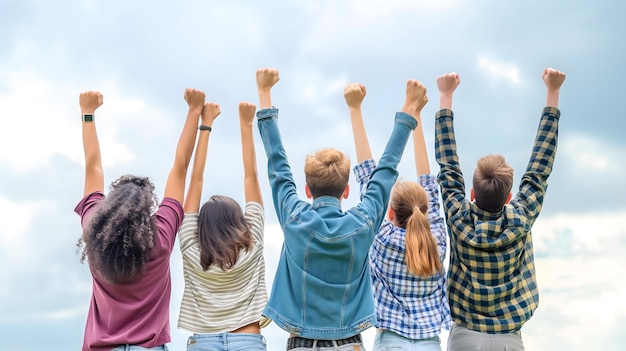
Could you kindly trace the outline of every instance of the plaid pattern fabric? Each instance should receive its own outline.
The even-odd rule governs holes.
[[[405,229],[394,227],[392,223],[385,219],[369,251],[371,278],[376,307],[377,327],[388,330],[410,339],[425,339],[438,336],[442,327],[450,330],[450,310],[446,293],[446,277],[444,273],[428,278],[417,277],[408,271],[405,258]],[[426,190],[429,200],[428,217],[432,233],[436,240],[441,264],[445,261],[447,242],[445,224],[439,209],[439,187],[433,174],[419,176],[418,182]],[[354,173],[360,185],[360,195],[364,196],[369,178],[376,166],[374,160],[367,160],[354,167]]]
[[[543,111],[529,163],[520,183],[519,190],[511,202],[505,206],[501,212],[492,213],[481,210],[465,196],[465,186],[458,159],[453,124],[453,114],[451,110],[441,110],[436,115],[436,134],[435,138],[436,158],[440,168],[438,180],[441,186],[443,203],[450,239],[450,263],[448,275],[448,293],[453,321],[465,327],[479,332],[494,333],[504,333],[519,330],[532,315],[538,304],[538,292],[535,273],[531,228],[540,212],[556,150],[560,110],[546,107]]]

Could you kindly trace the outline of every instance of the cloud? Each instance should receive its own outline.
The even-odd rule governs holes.
[[[520,75],[520,68],[516,64],[508,63],[503,63],[488,57],[481,57],[478,62],[479,68],[491,76],[498,79],[503,79],[508,81],[514,84],[518,84],[522,81]]]

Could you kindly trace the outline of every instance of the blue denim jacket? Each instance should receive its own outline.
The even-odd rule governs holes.
[[[260,133],[268,159],[268,172],[275,209],[284,234],[284,242],[269,301],[263,314],[274,321],[279,327],[292,334],[307,338],[329,340],[347,338],[375,325],[375,313],[369,273],[368,256],[369,248],[384,217],[391,189],[397,178],[397,167],[411,132],[417,125],[417,121],[410,115],[400,112],[396,114],[394,128],[385,150],[369,181],[365,195],[359,204],[344,212],[339,198],[328,196],[317,197],[311,204],[298,198],[296,188],[277,124],[278,108],[258,110],[257,115]]]

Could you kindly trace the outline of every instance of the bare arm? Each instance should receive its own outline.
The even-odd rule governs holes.
[[[242,148],[242,154],[244,173],[244,186],[245,202],[256,202],[263,205],[263,202],[261,190],[258,178],[258,174],[256,160],[256,155],[252,128],[255,114],[256,106],[253,104],[245,102],[241,102],[239,105],[239,113]]]
[[[96,130],[94,113],[97,108],[103,104],[103,97],[100,92],[92,91],[88,91],[80,94],[79,101],[81,112],[83,116],[82,129],[82,133],[85,162],[85,172],[84,195],[85,196],[96,191],[104,191],[104,179],[100,148]],[[85,115],[92,115],[89,117],[85,118]]]
[[[423,108],[427,103],[429,98],[425,95],[423,100],[420,101],[424,102],[417,106],[414,116],[418,123],[416,129],[412,132],[413,136],[414,156],[416,171],[418,176],[425,174],[430,174],[430,170],[423,129],[421,117],[421,112]]]
[[[205,128],[207,127],[211,128],[214,121],[221,112],[219,104],[211,103],[206,103],[202,110],[201,117],[203,129],[200,130],[196,146],[194,160],[190,182],[184,202],[184,213],[199,212],[203,183],[203,178],[206,162],[207,153],[211,130]]]
[[[344,97],[349,109],[357,158],[357,162],[360,163],[366,160],[373,158],[367,135],[363,121],[361,106],[363,100],[366,94],[366,89],[363,84],[355,83],[350,83],[344,90]]]
[[[546,106],[551,107],[558,108],[558,102],[559,98],[560,88],[563,83],[565,79],[565,73],[555,70],[551,68],[546,68],[543,72],[542,77],[547,89]]]
[[[183,202],[185,187],[185,183],[187,171],[193,150],[197,132],[198,120],[203,108],[205,100],[205,93],[195,89],[186,89],[184,96],[189,108],[185,122],[177,145],[174,162],[167,179],[164,196],[174,199],[181,203]]]

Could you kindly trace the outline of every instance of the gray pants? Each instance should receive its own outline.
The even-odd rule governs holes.
[[[493,334],[483,333],[471,330],[455,323],[454,322],[448,338],[447,351],[523,351],[524,348],[520,331],[509,333]]]

